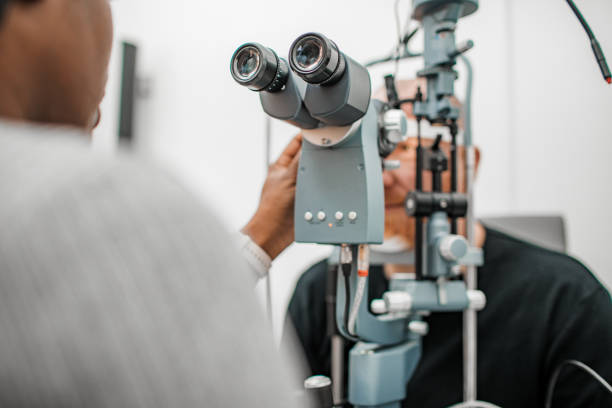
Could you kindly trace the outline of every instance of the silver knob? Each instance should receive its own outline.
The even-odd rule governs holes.
[[[384,160],[383,162],[383,166],[384,170],[395,170],[400,168],[401,166],[401,162],[398,160]]]
[[[387,310],[385,302],[383,299],[373,299],[371,303],[371,309],[373,313],[378,314],[383,314],[387,313]]]
[[[469,308],[478,311],[483,310],[486,305],[486,295],[482,291],[478,290],[467,290],[467,296],[469,303]]]
[[[309,222],[312,221],[313,217],[313,214],[310,212],[306,212],[304,215],[304,219]]]
[[[350,211],[352,212],[349,212],[348,216],[349,220],[353,221],[356,220],[358,215],[357,214],[355,211]]]
[[[406,292],[402,291],[391,291],[384,293],[383,297],[385,302],[386,308],[389,313],[403,312],[407,312],[411,310],[412,304],[412,299],[411,295]]]
[[[383,118],[383,125],[386,139],[390,142],[396,144],[406,139],[408,131],[408,125],[406,117],[403,111],[399,109],[392,109],[385,112]]]
[[[332,383],[330,378],[325,376],[319,375],[315,375],[317,376],[312,376],[308,378],[304,381],[304,387],[307,389],[314,389],[326,387],[331,386]]]
[[[409,323],[408,327],[410,331],[421,336],[424,336],[428,334],[429,327],[427,323],[427,322],[416,320],[414,320]]]
[[[335,214],[335,218],[337,221],[341,221],[344,217],[344,215],[341,211],[337,211]]]
[[[455,262],[462,258],[467,254],[469,247],[467,240],[463,237],[458,235],[449,235],[441,239],[439,246],[439,250],[442,257],[448,261]]]
[[[320,211],[317,213],[317,217],[319,221],[323,221],[326,219],[326,215],[325,212],[321,211]]]

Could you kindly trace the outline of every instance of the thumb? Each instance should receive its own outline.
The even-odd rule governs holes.
[[[303,135],[299,134],[295,137],[294,137],[286,147],[277,160],[275,164],[276,164],[282,167],[287,167],[291,165],[293,161],[299,154],[301,150],[302,140],[302,136]]]
[[[291,161],[288,166],[288,171],[291,177],[295,179],[297,176],[301,155],[301,149],[291,160]]]

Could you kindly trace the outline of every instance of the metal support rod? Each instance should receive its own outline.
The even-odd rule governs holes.
[[[467,85],[465,103],[465,121],[464,144],[466,152],[466,185],[468,200],[468,207],[466,216],[467,238],[471,246],[476,246],[474,226],[475,222],[474,215],[474,184],[476,164],[476,158],[475,149],[472,144],[471,121],[471,106],[473,75],[471,63],[467,57],[461,55],[460,57],[467,69]],[[477,315],[475,310],[467,309],[463,314],[463,349],[464,365],[463,369],[464,379],[464,398],[466,402],[477,401]],[[465,278],[466,285],[468,290],[475,290],[477,286],[477,270],[476,266],[469,266]]]
[[[265,123],[265,172],[267,173],[269,167],[271,163],[271,121],[271,117],[266,114]],[[271,274],[269,272],[266,278],[266,306],[268,319],[271,326],[273,326],[272,294]]]
[[[266,172],[271,162],[271,149],[272,127],[272,120],[270,116],[266,115],[265,122],[265,154]]]
[[[450,128],[451,140],[450,154],[451,158],[451,192],[453,193],[457,192],[458,188],[458,179],[457,146],[457,134],[458,130],[456,121],[453,119],[449,127]],[[458,234],[457,217],[451,217],[451,234]]]
[[[415,274],[417,280],[422,280],[424,275],[423,266],[423,217],[415,217]],[[417,117],[417,139],[418,141],[416,153],[416,164],[417,168],[416,175],[416,191],[418,192],[422,191],[423,156],[421,136],[421,117]],[[418,94],[421,94],[419,87]]]
[[[328,269],[328,275],[326,293],[327,319],[327,334],[330,339],[331,347],[331,368],[332,392],[334,405],[341,406],[344,402],[345,395],[344,388],[344,352],[345,342],[340,334],[336,324],[336,299],[337,281],[339,270],[339,264],[331,263]]]
[[[466,401],[475,401],[477,397],[477,313],[474,309],[466,309],[463,314],[464,367],[464,397]],[[468,185],[468,213],[466,218],[467,222],[467,235],[471,246],[475,245],[473,213],[473,189],[471,179],[473,181],[475,165],[475,152],[472,145],[467,148],[467,176],[470,181]],[[468,290],[477,290],[477,270],[475,266],[468,266],[465,278],[466,284]]]
[[[331,348],[332,356],[331,367],[332,387],[332,391],[334,406],[343,406],[346,402],[345,396],[346,396],[345,388],[344,369],[345,364],[344,359],[345,340],[340,334],[336,334],[331,337]]]

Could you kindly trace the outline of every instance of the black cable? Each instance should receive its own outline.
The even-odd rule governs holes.
[[[418,26],[411,31],[410,32],[406,31],[405,34],[402,39],[402,44],[405,46],[407,46],[410,41],[416,34],[419,30],[420,27]]]
[[[397,56],[393,53],[385,57],[380,58],[366,62],[364,65],[367,68],[377,65],[393,61],[394,63],[398,59],[400,60],[417,57],[421,57],[422,53],[418,52],[414,52],[409,49],[409,44],[411,40],[415,35],[419,31],[420,27],[417,27],[409,33],[404,35],[402,39],[402,51],[401,55]]]
[[[341,264],[341,268],[343,273],[345,290],[345,297],[344,318],[344,327],[346,332],[348,333],[348,324],[350,309],[350,285],[351,263],[344,263],[346,264]]]
[[[574,0],[566,0],[569,6],[572,10],[576,16],[586,32],[590,39],[595,38],[595,37],[590,27],[584,18],[582,14],[578,9],[573,1]]]
[[[596,38],[590,27],[584,18],[582,14],[578,9],[573,1],[574,0],[565,0],[583,27],[586,32],[591,44],[592,49],[596,59],[598,65],[604,78],[608,84],[612,84],[612,75],[606,61],[605,55],[604,55],[599,43]]]
[[[563,368],[568,365],[573,365],[580,368],[586,372],[590,375],[612,395],[612,386],[608,383],[596,372],[591,368],[585,364],[579,361],[575,360],[566,360],[560,364],[556,369],[549,383],[547,394],[545,408],[551,408],[552,404],[552,398],[554,394],[554,388]]]
[[[330,263],[328,266],[328,271],[326,291],[326,298],[325,298],[327,310],[327,334],[330,338],[334,335],[338,333],[335,316],[336,302],[337,278],[338,264]]]

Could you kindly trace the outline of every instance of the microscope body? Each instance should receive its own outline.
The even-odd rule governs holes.
[[[338,244],[382,243],[384,230],[384,195],[382,183],[382,165],[378,147],[383,106],[379,101],[370,100],[371,84],[368,72],[348,56],[344,56],[343,75],[330,85],[324,86],[308,83],[293,73],[289,74],[284,87],[281,92],[260,92],[260,100],[264,111],[269,115],[302,128],[303,141],[296,187],[295,216],[295,241],[303,243]]]
[[[330,244],[339,244],[382,243],[384,230],[384,197],[381,159],[378,151],[379,119],[381,104],[377,101],[372,101],[364,117],[349,127],[341,127],[334,130],[320,129],[304,132],[304,137],[297,179],[295,209],[295,242]],[[326,147],[335,134],[339,139],[332,147]]]
[[[401,275],[391,279],[390,290],[383,295],[383,299],[362,302],[357,319],[354,333],[347,333],[342,324],[344,316],[340,306],[343,302],[344,280],[338,278],[337,323],[344,336],[352,335],[361,340],[350,352],[348,401],[356,408],[399,408],[406,392],[406,385],[412,376],[421,355],[421,337],[427,334],[428,328],[421,315],[431,312],[457,312],[469,309],[480,310],[485,306],[486,299],[483,293],[476,290],[468,290],[464,280],[454,280],[462,266],[477,266],[483,263],[482,250],[469,246],[464,237],[451,233],[449,218],[465,216],[466,203],[465,196],[455,193],[446,194],[437,190],[430,192],[415,191],[406,201],[407,212],[419,220],[426,218],[426,235],[421,279]],[[456,57],[472,47],[472,43],[456,47],[454,30],[458,19],[474,12],[478,7],[478,0],[413,0],[413,18],[421,22],[425,40],[424,54],[425,66],[417,75],[427,80],[427,95],[424,101],[417,98],[412,110],[416,116],[428,120],[432,125],[454,126],[459,117],[459,110],[452,106],[450,98],[454,95],[454,83],[457,78],[454,68]],[[355,293],[358,277],[351,278],[351,293]]]
[[[238,83],[260,93],[261,106],[268,115],[302,128],[303,141],[297,179],[295,206],[295,242],[341,245],[343,250],[349,250],[349,275],[337,274],[335,313],[338,332],[345,338],[359,340],[350,352],[348,400],[355,408],[399,408],[405,396],[406,387],[421,357],[421,337],[427,333],[427,325],[422,319],[423,313],[458,311],[481,305],[477,296],[468,292],[463,281],[447,280],[454,275],[454,267],[468,261],[481,262],[477,254],[470,254],[463,242],[449,231],[448,213],[444,210],[428,212],[427,274],[420,280],[403,276],[395,276],[382,299],[368,300],[368,279],[358,267],[360,245],[382,243],[384,234],[384,191],[382,177],[384,159],[405,136],[407,128],[405,115],[387,104],[370,99],[371,89],[370,77],[366,69],[339,51],[334,43],[318,33],[308,33],[299,37],[290,48],[289,66],[271,50],[256,43],[243,44],[233,55],[231,65],[232,75]],[[453,70],[454,22],[477,5],[477,0],[414,0],[415,18],[422,20],[426,33],[426,68],[419,75],[427,77],[428,89],[427,100],[415,102],[414,113],[434,123],[458,117],[458,111],[449,105],[456,74]],[[352,332],[348,332],[346,310],[348,304],[353,304],[356,315]],[[364,301],[356,301],[358,286],[366,291]],[[449,26],[440,31],[439,23]],[[433,196],[426,194],[426,205]],[[446,33],[449,29],[453,48]],[[345,292],[345,281],[351,289]],[[435,198],[434,205],[443,205]]]

